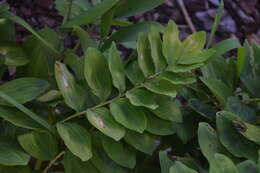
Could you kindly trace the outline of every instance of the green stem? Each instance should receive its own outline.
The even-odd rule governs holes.
[[[122,93],[124,94],[120,94],[120,95],[116,97],[111,99],[111,100],[106,101],[99,104],[84,111],[80,112],[77,113],[70,116],[59,122],[57,123],[63,123],[72,119],[79,117],[87,112],[87,110],[94,110],[101,107],[109,104],[119,98],[121,98],[125,96],[126,94],[126,92]],[[128,90],[128,92],[138,88],[142,88],[144,86],[144,82],[145,83],[156,78],[158,76],[163,72],[164,72],[164,70],[162,71],[157,73],[153,75],[148,77],[143,83],[139,84],[132,88],[133,89]]]
[[[44,170],[43,173],[47,173],[47,172],[53,165],[53,163],[54,165],[56,161],[65,154],[65,151],[60,152],[53,160],[50,161],[50,162]]]
[[[247,103],[256,102],[260,102],[260,98],[254,98],[250,99],[246,99],[241,102]]]

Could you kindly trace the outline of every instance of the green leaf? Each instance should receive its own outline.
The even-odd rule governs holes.
[[[246,160],[242,162],[237,165],[237,169],[239,173],[258,173],[258,171],[256,163],[251,160]]]
[[[173,122],[174,124],[175,131],[177,135],[182,141],[184,144],[188,144],[186,143],[197,135],[198,123],[196,116],[195,117],[193,113],[186,111],[184,111],[182,112],[183,116],[183,121],[181,123]]]
[[[144,0],[140,1],[136,0],[132,0],[128,1],[122,1],[120,5],[116,8],[115,15],[115,16],[119,18],[123,18],[132,16],[143,13],[147,11],[151,10],[163,3],[166,1],[164,0]]]
[[[101,19],[100,30],[102,38],[103,37],[105,37],[109,34],[111,26],[112,26],[112,23],[113,21],[115,8],[113,8],[111,9],[102,16]]]
[[[91,23],[103,16],[106,12],[112,8],[119,0],[104,0],[100,3],[99,3],[88,10],[80,15],[77,16],[73,18],[62,26],[64,28],[70,28],[76,26],[86,25]]]
[[[133,61],[131,62],[127,65],[125,70],[127,78],[131,81],[132,84],[139,84],[143,82],[144,82],[145,78],[145,77],[140,68],[137,61]]]
[[[219,140],[217,135],[214,129],[207,123],[206,123],[203,122],[199,124],[198,133],[198,139],[199,145],[204,156],[207,158],[208,162],[210,162],[214,159],[214,155],[217,153],[221,153],[226,155],[228,156],[232,156],[228,152],[222,145]]]
[[[22,104],[23,104],[32,100],[33,100],[42,94],[47,90],[49,86],[47,82],[46,81],[35,78],[32,78],[26,77],[24,78],[20,78],[7,82],[0,86],[0,91],[8,95],[14,99],[18,102]],[[3,100],[0,100],[0,105],[12,106],[10,104]]]
[[[188,65],[193,64],[197,64],[202,63],[206,61],[214,55],[216,51],[213,49],[207,49],[209,50],[197,51],[196,50],[187,52],[188,53],[183,52],[183,54],[177,62],[179,64]]]
[[[0,107],[0,117],[7,121],[8,121],[15,125],[19,127],[21,127],[29,129],[39,129],[44,127],[42,126],[34,121],[34,120],[30,118],[25,114],[22,112],[21,112],[14,108]]]
[[[150,92],[143,89],[134,89],[126,92],[126,97],[129,99],[130,103],[134,105],[135,106],[143,106],[153,110],[159,107],[155,100],[154,95],[154,94]]]
[[[162,136],[171,135],[175,133],[175,131],[174,124],[170,121],[163,120],[154,116],[151,112],[147,112],[146,116],[147,118],[147,126],[146,131],[147,131],[153,134]]]
[[[165,29],[163,36],[163,54],[166,58],[169,65],[174,64],[180,56],[182,52],[181,41],[180,43],[179,36],[179,31],[177,26],[175,22],[171,20],[170,20],[166,28]]]
[[[213,49],[215,49],[216,50],[215,57],[219,57],[221,55],[233,49],[240,48],[241,46],[238,40],[234,39],[230,38],[232,39],[227,39],[223,41],[220,42],[213,47]]]
[[[5,52],[4,56],[5,60],[4,64],[8,66],[21,66],[26,65],[30,61],[22,48],[16,45],[1,45],[0,47],[0,51],[4,51]]]
[[[115,120],[127,128],[135,131],[141,133],[145,130],[147,123],[146,117],[145,114],[141,108],[137,107],[135,107],[129,103],[127,99],[123,98],[121,98],[114,101],[110,104],[110,110]]]
[[[18,136],[18,140],[23,149],[32,156],[38,159],[45,160],[50,160],[54,158],[58,152],[58,142],[56,138],[54,137],[49,133],[45,131],[33,131],[35,132],[31,132]]]
[[[88,110],[86,116],[90,123],[99,130],[106,135],[112,138],[117,141],[118,141],[125,136],[125,131],[124,127],[123,127],[114,120],[111,114],[107,108],[101,107],[103,108],[99,108],[92,111],[93,110]]]
[[[167,97],[160,97],[156,98],[156,101],[159,106],[157,109],[151,111],[160,118],[166,120],[168,120],[176,122],[182,122],[182,114],[180,110],[180,107],[173,101]]]
[[[91,6],[90,3],[84,0],[55,0],[55,6],[61,16],[66,17],[68,18],[65,21],[69,20],[83,13],[88,10]],[[69,16],[65,16],[68,14],[69,12]]]
[[[209,78],[201,77],[200,79],[211,91],[217,98],[219,102],[223,105],[226,105],[227,98],[230,96],[232,96],[232,91],[229,87],[219,80],[213,78]]]
[[[80,80],[84,80],[85,76],[84,78],[84,58],[82,57],[77,56],[72,50],[67,50],[65,53],[64,63],[70,67],[73,71],[75,74],[76,79],[80,81]]]
[[[105,137],[103,137],[102,140],[102,144],[104,149],[109,157],[118,164],[124,167],[132,169],[135,167],[136,161],[136,157],[135,150],[127,145],[119,141],[114,141],[113,139]]]
[[[32,119],[38,123],[40,124],[51,132],[55,135],[56,135],[56,132],[54,128],[48,124],[48,122],[34,113],[24,106],[23,105],[19,103],[11,97],[0,91],[0,97],[2,98],[9,103],[13,105],[21,111],[27,115]]]
[[[155,79],[152,80],[148,82],[144,83],[144,87],[153,92],[159,94],[175,98],[177,95],[177,89],[176,85],[174,85],[171,83],[165,80],[163,80],[155,78]]]
[[[156,139],[152,136],[147,133],[139,133],[132,131],[128,130],[125,137],[125,141],[136,149],[142,152],[147,154],[152,155],[153,153],[160,143],[160,141]]]
[[[147,32],[147,28],[149,28],[153,26],[159,29],[162,29],[162,26],[159,24],[155,22],[150,22],[142,22],[135,24],[130,25],[122,28],[112,34],[109,39],[106,40],[102,46],[102,51],[108,49],[114,40],[117,44],[121,44],[128,48],[133,48],[134,50],[137,46],[136,43],[137,37],[138,39],[139,34],[143,32],[143,33]]]
[[[194,111],[208,119],[209,119],[214,121],[216,116],[216,112],[217,112],[213,106],[209,104],[206,104],[197,99],[190,99],[189,101],[189,105]]]
[[[160,79],[166,80],[168,81],[175,85],[184,85],[191,84],[196,82],[196,77],[191,73],[181,73],[167,72],[163,72],[162,74],[157,77]]]
[[[244,157],[253,160],[257,160],[257,154],[258,146],[252,142],[248,140],[236,130],[232,122],[232,121],[236,121],[241,119],[239,117],[229,112],[223,111],[217,113],[216,123],[217,127],[217,131],[221,142],[227,150],[235,156],[238,157]]]
[[[166,66],[166,60],[163,55],[162,48],[162,41],[160,35],[159,29],[155,27],[151,27],[150,32],[149,30],[148,37],[149,41],[151,50],[151,56],[153,60],[155,68],[155,72],[159,72],[163,70]]]
[[[174,163],[172,160],[171,161],[167,155],[167,152],[165,151],[160,151],[159,154],[160,163],[161,171],[163,173],[169,173],[170,169]]]
[[[90,34],[86,31],[80,27],[76,26],[74,26],[73,29],[76,33],[79,39],[84,52],[85,54],[90,46],[91,47],[97,48],[97,43],[92,39]]]
[[[196,173],[198,172],[188,167],[182,163],[178,161],[175,161],[173,165],[170,169],[170,173]]]
[[[13,23],[9,20],[5,19],[0,19],[0,31],[1,35],[0,42],[3,43],[8,42],[6,41],[11,41],[11,42],[16,40],[15,28]],[[5,5],[1,5],[0,9],[2,6],[4,7]]]
[[[103,148],[102,144],[102,140],[101,137],[103,136],[95,135],[93,139],[93,156],[90,161],[91,161],[94,166],[101,172],[110,173],[126,173],[127,171],[122,167],[121,167],[112,160],[107,155]]]
[[[66,152],[65,154],[62,162],[65,170],[65,173],[86,173],[86,171],[93,173],[100,173],[92,164],[92,163],[88,161],[89,162],[83,162],[77,157],[70,152]]]
[[[0,136],[0,164],[3,165],[9,166],[20,165],[27,165],[30,159],[30,156],[23,151],[17,142],[18,141],[13,140],[8,137]],[[1,172],[1,168],[0,170]]]
[[[167,68],[166,70],[169,71],[177,73],[182,72],[188,72],[195,69],[200,67],[204,65],[203,63],[200,63],[196,64],[187,65],[177,64],[170,64]]]
[[[26,66],[27,68],[25,72],[27,76],[35,77],[47,80],[52,84],[52,86],[56,85],[55,81],[53,77],[54,71],[54,65],[56,60],[60,59],[60,54],[53,52],[50,48],[45,46],[40,40],[38,40],[36,36],[31,36],[24,42],[23,47],[27,55],[30,60],[29,64]],[[62,45],[62,38],[53,30],[47,27],[45,27],[45,28],[38,31],[38,34],[52,44],[56,49],[60,49]]]
[[[226,110],[235,114],[239,116],[242,120],[247,122],[250,123],[254,123],[256,121],[257,117],[255,110],[250,107],[247,105],[241,102],[238,97],[230,96],[232,97],[228,97],[228,98],[225,110]]]
[[[242,47],[243,48],[238,48],[237,53],[237,75],[239,78],[244,68],[246,59],[246,49]]]
[[[218,26],[221,20],[222,15],[224,8],[224,0],[221,0],[221,2],[217,10],[217,11],[213,25],[211,30],[209,39],[206,47],[208,48],[211,44],[215,36],[217,29]]]
[[[85,77],[90,87],[93,91],[95,95],[96,95],[103,101],[107,99],[110,95],[112,88],[112,83],[110,74],[108,64],[105,58],[100,51],[94,48],[88,48],[85,58],[84,71]]]
[[[0,17],[6,18],[22,26],[32,33],[35,36],[46,46],[52,50],[52,51],[56,53],[60,52],[54,47],[54,45],[46,40],[40,35],[27,23],[21,18],[8,11],[4,11],[4,12],[0,14]]]
[[[153,62],[151,56],[151,49],[149,43],[148,35],[143,33],[141,33],[138,38],[137,45],[138,59],[138,63],[140,67],[140,68],[146,77],[153,75],[155,71]]]
[[[92,157],[91,140],[91,136],[87,130],[81,126],[75,123],[58,123],[57,126],[58,131],[65,144],[72,153],[77,156],[83,161],[87,161],[88,160]]]
[[[123,62],[120,56],[120,54],[116,47],[116,45],[117,44],[113,43],[109,51],[109,55],[108,62],[109,67],[112,77],[114,86],[118,89],[121,94],[126,88],[125,79],[125,75]]]
[[[224,155],[216,153],[214,156],[214,159],[211,160],[210,165],[210,171],[208,172],[213,173],[238,173],[238,171],[235,166],[233,162],[227,157]]]
[[[67,68],[65,64],[58,62],[56,62],[55,67],[55,77],[59,88],[64,98],[66,104],[73,109],[77,111],[80,111],[84,109],[87,103],[86,96],[86,94],[84,90],[80,85],[76,83],[74,78]]]
[[[237,121],[233,121],[234,126],[240,134],[241,134],[246,138],[251,141],[259,145],[260,145],[260,127],[255,125],[250,124],[239,120],[235,120]]]

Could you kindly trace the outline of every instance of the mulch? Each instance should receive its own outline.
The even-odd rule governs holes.
[[[216,39],[218,41],[232,37],[238,38],[242,43],[245,39],[260,41],[260,4],[259,0],[225,0],[225,8],[223,16],[217,32]],[[52,0],[0,0],[1,3],[5,1],[10,4],[12,12],[21,17],[31,24],[36,30],[47,26],[54,28],[62,22],[62,17],[58,15],[58,13]],[[169,19],[173,19],[181,27],[181,37],[186,37],[191,31],[176,0],[167,0],[165,3],[151,11],[141,15],[130,17],[129,20],[133,22],[144,21],[156,21],[162,24],[167,24]],[[210,31],[214,18],[216,14],[216,10],[220,2],[219,0],[183,0],[184,4],[192,21],[197,31],[201,30]],[[17,35],[17,41],[19,42],[23,41],[26,36],[31,34],[22,27],[17,25],[16,27]]]

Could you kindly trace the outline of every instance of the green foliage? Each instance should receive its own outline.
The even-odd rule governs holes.
[[[155,22],[144,22],[132,24],[124,18],[132,15],[142,13],[161,4],[163,0],[122,1],[118,0],[94,0],[90,1],[74,0],[55,0],[57,9],[64,18],[63,23],[56,31],[46,28],[36,31],[22,19],[9,12],[7,3],[0,5],[0,79],[8,67],[15,68],[16,79],[7,82],[0,80],[0,172],[20,172],[24,173],[39,172],[59,172],[72,173],[76,172],[107,173],[128,173],[159,172],[160,167],[162,173],[194,173],[198,172],[221,173],[234,173],[257,172],[259,165],[260,128],[259,123],[259,88],[260,84],[259,61],[260,44],[246,42],[243,46],[235,39],[228,39],[208,48],[214,36],[223,6],[222,2],[206,48],[206,33],[202,31],[194,33],[182,41],[179,37],[178,25],[173,21],[169,21],[168,25],[162,26]],[[15,42],[14,22],[21,25],[33,34],[18,46]],[[64,48],[62,39],[69,34],[75,35],[78,41],[73,49]],[[132,50],[132,54],[125,61],[117,47],[119,44]],[[237,48],[237,57],[224,57],[225,53]],[[121,27],[112,33],[112,26]],[[82,49],[83,55],[77,55],[79,49]]]

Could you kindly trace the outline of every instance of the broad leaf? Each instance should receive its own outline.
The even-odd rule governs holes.
[[[258,171],[257,166],[255,162],[251,160],[246,160],[242,162],[237,165],[237,169],[239,173],[258,173]]]
[[[182,49],[181,47],[181,43],[179,39],[179,31],[177,26],[174,21],[170,20],[167,26],[163,35],[163,54],[166,58],[169,65],[174,64],[180,56],[181,54]]]
[[[77,111],[81,111],[82,110],[86,107],[87,103],[87,96],[83,88],[78,84],[76,82],[74,78],[67,68],[66,65],[59,62],[58,61],[55,65],[55,75],[58,86],[64,98],[66,104],[73,109]]]
[[[70,67],[73,71],[75,74],[76,79],[79,80],[83,80],[84,78],[84,58],[82,57],[77,56],[72,50],[69,50],[65,52],[65,54],[64,63]]]
[[[112,83],[111,76],[109,70],[108,64],[105,58],[100,51],[94,48],[88,48],[85,58],[84,71],[85,77],[90,87],[93,91],[95,95],[96,95],[103,101],[107,99],[110,95],[112,88]]]
[[[9,138],[8,137],[0,136],[0,164],[3,165],[9,166],[20,165],[27,165],[30,159],[30,156],[24,152],[16,141]],[[1,168],[0,170],[1,172]]]
[[[238,173],[238,171],[235,166],[233,162],[227,157],[225,155],[219,154],[218,153],[214,155],[214,160],[213,158],[210,162],[210,171],[208,172],[213,173]]]
[[[173,165],[170,169],[170,173],[196,173],[198,172],[188,167],[184,164],[178,161],[175,161]]]
[[[158,146],[160,143],[160,141],[147,133],[142,133],[142,134],[132,131],[128,130],[125,137],[126,142],[132,146],[136,149],[147,154],[152,155],[154,151]]]
[[[72,153],[77,156],[83,161],[87,161],[88,160],[92,157],[91,144],[91,136],[87,130],[79,125],[75,123],[58,123],[57,126],[58,131],[65,144]]]
[[[76,173],[74,172],[81,173],[86,173],[86,171],[93,173],[100,173],[92,164],[92,163],[88,161],[89,162],[83,162],[77,157],[70,152],[66,152],[65,154],[62,162],[65,170],[65,173]]]
[[[47,90],[49,86],[47,82],[46,81],[35,78],[31,78],[25,77],[27,78],[19,78],[9,82],[7,82],[4,84],[0,86],[0,91],[3,92],[11,97],[20,103],[23,104],[32,100],[36,98],[42,94]],[[3,100],[0,100],[0,105],[5,105],[10,106],[10,104]]]
[[[252,160],[257,160],[257,154],[258,146],[252,142],[248,140],[238,132],[237,131],[234,126],[232,122],[232,121],[236,121],[241,119],[239,117],[231,113],[224,111],[217,113],[216,125],[217,123],[217,131],[219,135],[219,138],[221,142],[227,150],[235,156],[240,157],[245,157]]]
[[[154,110],[154,109],[158,108],[158,105],[155,100],[154,94],[150,92],[143,89],[134,89],[126,92],[126,96],[130,101],[130,103],[136,106],[143,106]]]
[[[177,95],[177,87],[178,86],[174,85],[168,81],[159,79],[155,78],[157,79],[154,79],[145,83],[144,84],[145,88],[146,88],[151,91],[155,93],[171,97],[175,98]]]
[[[139,84],[143,82],[144,82],[145,78],[145,77],[140,68],[137,61],[132,61],[134,62],[131,62],[127,65],[125,70],[127,77],[131,82],[133,84]]]
[[[151,49],[149,44],[148,35],[143,33],[141,33],[138,38],[137,45],[138,59],[138,63],[140,67],[140,68],[146,77],[153,75],[155,72],[153,61],[151,57]]]
[[[194,75],[190,73],[179,73],[169,72],[165,72],[158,76],[159,80],[160,79],[166,80],[170,82],[175,85],[184,85],[191,84],[196,82],[196,79]]]
[[[255,125],[250,124],[239,120],[235,120],[237,121],[233,121],[234,126],[240,134],[241,134],[246,138],[251,141],[259,145],[260,145],[260,127]]]
[[[169,121],[163,120],[155,116],[154,115],[153,113],[149,112],[146,113],[147,121],[147,126],[146,131],[147,131],[153,134],[162,136],[167,135],[171,135],[175,133],[175,130],[173,122]]]
[[[102,140],[102,144],[104,149],[109,157],[118,164],[124,167],[126,167],[132,169],[135,167],[136,161],[136,157],[135,150],[128,145],[123,143],[124,142],[117,141],[113,141],[115,140],[105,137],[103,137]]]
[[[105,172],[106,173],[126,173],[127,171],[122,167],[121,167],[112,160],[109,157],[104,150],[102,145],[102,141],[101,137],[103,136],[99,136],[98,134],[94,136],[93,145],[93,156],[90,161],[101,173]]]
[[[88,110],[86,116],[90,123],[95,127],[101,131],[101,132],[117,141],[121,139],[121,138],[125,136],[125,131],[124,127],[123,127],[115,121],[112,115],[107,108],[99,108],[92,111],[93,110]]]
[[[116,47],[115,43],[113,43],[109,51],[109,55],[108,62],[109,68],[111,73],[114,86],[118,89],[121,94],[126,89],[125,78],[125,74],[124,69],[123,62],[120,56],[120,54]]]
[[[177,105],[178,104],[169,98],[167,97],[158,97],[156,100],[156,101],[159,106],[157,109],[151,111],[160,118],[166,120],[168,120],[176,122],[182,122],[182,114],[180,110],[180,107]]]
[[[198,135],[198,140],[202,153],[207,159],[209,163],[213,158],[214,160],[214,155],[217,153],[221,153],[226,155],[228,156],[232,156],[227,151],[222,145],[219,140],[217,135],[215,131],[209,124],[205,123],[201,123],[199,124]]]
[[[15,125],[19,127],[21,127],[29,129],[39,129],[44,127],[42,126],[34,121],[34,120],[30,118],[24,113],[14,108],[0,107],[0,117],[7,121],[8,121]]]
[[[205,78],[205,77],[203,78],[201,77],[202,82],[206,85],[217,98],[219,102],[223,105],[226,105],[226,101],[228,97],[232,95],[232,91],[229,87],[219,80],[210,78]]]
[[[149,41],[151,50],[151,56],[153,60],[155,68],[155,72],[159,72],[163,70],[166,66],[166,60],[163,55],[162,50],[162,41],[160,35],[159,29],[155,27],[151,27],[150,32],[149,30],[148,37]]]
[[[35,132],[31,132],[18,136],[18,140],[23,149],[32,156],[38,159],[45,160],[50,160],[54,158],[58,152],[58,142],[56,138],[54,137],[49,133],[45,131],[33,131]]]
[[[197,99],[190,99],[189,101],[189,105],[194,111],[203,116],[206,118],[207,118],[214,121],[216,116],[216,112],[217,112],[213,106],[209,104],[206,104]]]
[[[141,133],[145,130],[147,123],[147,122],[145,114],[141,108],[137,107],[135,107],[129,103],[127,99],[123,98],[121,98],[114,101],[110,104],[110,109],[113,116],[115,120],[127,128],[135,131]]]

